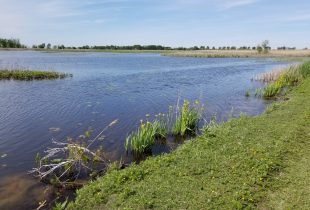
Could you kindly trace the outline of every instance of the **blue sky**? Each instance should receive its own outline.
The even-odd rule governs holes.
[[[310,0],[304,0],[169,0],[71,0],[0,0],[0,37],[11,38],[9,37],[20,38],[22,42],[30,45],[44,42],[54,44],[62,44],[76,46],[87,44],[92,45],[100,45],[113,44],[117,45],[148,44],[158,44],[170,46],[192,46],[196,45],[213,46],[227,46],[256,45],[263,40],[268,39],[273,47],[284,45],[289,46],[295,46],[299,48],[310,47]]]

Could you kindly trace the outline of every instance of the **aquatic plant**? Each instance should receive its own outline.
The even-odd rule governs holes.
[[[126,138],[125,144],[125,148],[128,152],[130,145],[131,151],[132,151],[136,153],[143,153],[150,149],[154,145],[156,137],[157,138],[165,138],[167,132],[165,124],[161,120],[157,119],[156,119],[152,122],[151,122],[147,119],[145,123],[142,119],[140,122],[140,124],[137,130],[133,132]]]
[[[250,90],[247,90],[245,94],[246,97],[250,97]]]
[[[191,105],[188,100],[184,100],[183,106],[179,107],[179,101],[176,107],[170,106],[167,114],[160,113],[155,115],[153,122],[149,120],[150,116],[148,113],[146,116],[146,121],[141,120],[139,126],[136,131],[133,132],[127,136],[124,145],[127,152],[130,148],[133,153],[139,154],[144,153],[150,151],[151,147],[155,144],[156,139],[165,139],[167,135],[171,134],[177,136],[184,136],[188,134],[195,134],[198,128],[198,124],[204,110],[204,106],[200,104],[198,100]]]
[[[49,79],[47,80],[54,79],[62,79],[68,77],[72,77],[72,74],[69,74],[51,71],[44,71],[24,70],[10,70],[6,69],[4,70],[0,70],[0,80],[38,80]]]
[[[175,118],[175,122],[172,128],[172,134],[175,135],[184,136],[187,134],[191,134],[195,133],[196,129],[198,128],[198,124],[201,117],[201,112],[204,110],[203,106],[199,107],[199,101],[195,101],[195,103],[191,106],[189,101],[185,99],[181,108],[177,113]],[[176,108],[179,109],[179,107]]]
[[[310,61],[308,61],[304,63],[299,65],[293,65],[280,71],[276,71],[276,73],[274,74],[265,74],[260,76],[259,78],[264,81],[268,81],[269,83],[266,87],[261,89],[257,89],[256,94],[258,96],[260,96],[266,98],[270,98],[275,96],[279,94],[286,87],[288,87],[296,85],[301,82],[307,77],[310,75]]]

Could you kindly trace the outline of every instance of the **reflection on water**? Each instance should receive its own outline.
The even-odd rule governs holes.
[[[169,105],[175,104],[178,98],[193,100],[198,99],[206,105],[206,116],[216,115],[219,120],[225,119],[234,110],[233,115],[239,115],[240,111],[252,116],[261,113],[267,103],[254,97],[245,97],[245,92],[250,89],[253,93],[260,83],[251,82],[251,78],[259,73],[267,71],[281,64],[272,62],[268,59],[204,58],[185,58],[163,57],[157,54],[122,54],[100,53],[46,53],[26,51],[24,52],[0,52],[0,68],[7,67],[20,67],[33,69],[62,71],[73,74],[73,78],[50,81],[0,81],[0,155],[7,154],[4,158],[0,158],[1,192],[6,199],[1,199],[2,205],[20,205],[29,198],[26,194],[33,193],[34,202],[38,202],[41,194],[37,192],[41,187],[32,187],[29,181],[20,181],[16,177],[14,182],[4,180],[12,174],[24,174],[34,166],[36,154],[52,144],[52,139],[63,140],[69,136],[75,138],[81,137],[87,130],[93,130],[93,134],[97,135],[104,127],[117,118],[120,122],[104,134],[105,138],[99,141],[95,146],[102,145],[107,157],[112,160],[123,160],[128,163],[132,160],[132,156],[126,153],[123,147],[126,135],[136,128],[140,119],[144,118],[146,114],[154,115],[160,112],[166,112]],[[157,145],[152,149],[153,154],[168,152],[179,144],[172,139],[168,139],[166,143]],[[14,187],[16,181],[15,188],[25,184],[27,190],[20,190],[16,196],[12,196]]]
[[[39,202],[50,199],[51,192],[52,188],[48,186],[45,186],[29,176],[14,175],[0,179],[0,209],[4,210],[5,209],[11,210],[12,209],[35,209],[39,206]]]

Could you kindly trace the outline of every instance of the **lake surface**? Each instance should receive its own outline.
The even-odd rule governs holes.
[[[268,102],[254,97],[255,89],[264,84],[251,81],[252,77],[258,74],[286,64],[272,61],[271,59],[217,58],[194,58],[164,57],[157,54],[123,54],[101,53],[50,53],[26,51],[14,52],[0,52],[0,68],[20,68],[44,70],[54,70],[73,74],[73,77],[62,80],[42,81],[0,81],[0,156],[5,156],[0,159],[0,194],[9,194],[12,187],[12,179],[20,180],[20,176],[32,178],[27,173],[35,164],[35,157],[38,152],[43,152],[47,147],[52,146],[52,139],[64,140],[68,137],[77,138],[86,131],[90,129],[94,130],[93,135],[97,134],[113,120],[118,119],[118,123],[105,133],[105,139],[98,142],[96,146],[101,145],[111,161],[123,159],[126,163],[132,161],[132,156],[126,154],[123,145],[127,134],[134,130],[146,114],[154,115],[160,112],[167,112],[169,105],[175,105],[178,99],[198,99],[205,104],[207,118],[215,114],[218,120],[225,120],[231,114],[237,116],[241,112],[251,115],[256,115],[262,112]],[[165,145],[158,146],[153,149],[154,154],[168,152],[176,147],[178,143],[172,141]],[[26,194],[38,192],[38,187],[34,187],[28,180],[29,192],[15,199],[20,200],[27,198]],[[22,207],[12,204],[15,209],[35,205],[25,201]],[[252,96],[248,98],[244,95],[247,90],[251,90]]]

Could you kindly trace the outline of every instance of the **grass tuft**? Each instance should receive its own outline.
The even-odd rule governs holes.
[[[138,129],[134,132],[132,132],[126,139],[125,144],[125,148],[128,152],[130,146],[132,152],[139,153],[137,154],[143,153],[151,149],[151,148],[154,144],[156,138],[165,138],[167,131],[165,127],[160,120],[156,119],[152,122],[148,121],[148,119],[145,123],[142,119]]]
[[[175,123],[172,128],[172,134],[178,136],[184,136],[188,134],[194,134],[196,131],[198,127],[199,120],[201,119],[201,111],[202,113],[203,109],[204,108],[199,106],[199,101],[195,101],[195,102],[192,106],[188,100],[184,100],[183,104],[181,108],[180,112],[178,112],[175,119]]]

